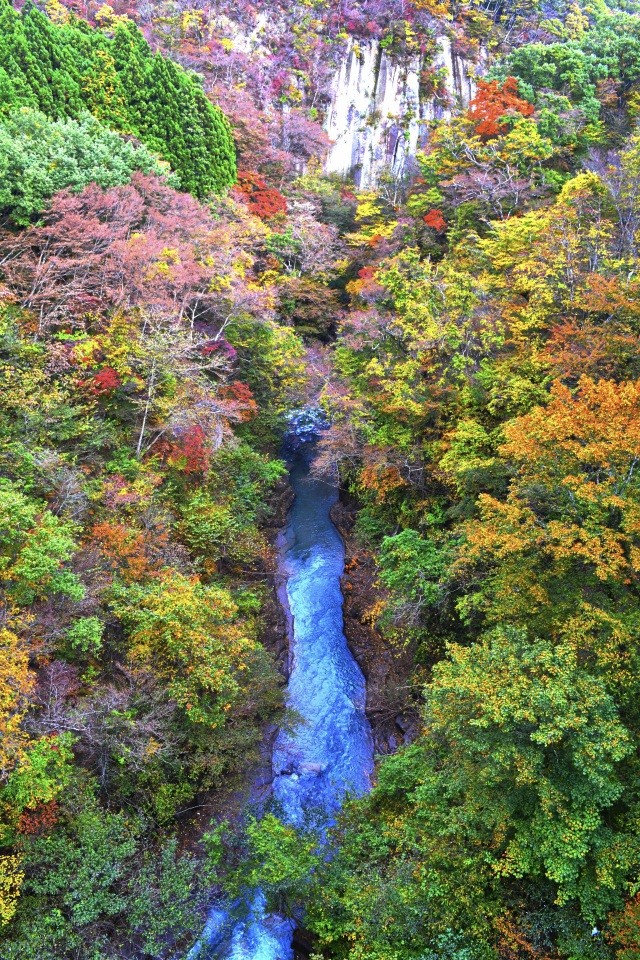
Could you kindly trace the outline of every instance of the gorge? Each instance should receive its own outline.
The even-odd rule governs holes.
[[[290,729],[281,729],[276,739],[271,760],[273,776],[270,802],[283,821],[302,827],[311,822],[322,833],[331,825],[345,795],[360,795],[370,788],[373,771],[373,741],[365,714],[366,682],[348,647],[343,628],[343,600],[339,583],[344,569],[344,546],[329,514],[338,497],[337,478],[313,474],[315,444],[323,428],[319,411],[307,410],[294,416],[287,439],[290,480],[295,498],[279,540],[279,572],[284,584],[280,591],[290,624],[287,705],[292,714]],[[213,908],[200,945],[189,953],[189,960],[199,956],[232,960],[290,960],[293,956],[291,944],[295,922],[266,914],[262,892],[250,891],[233,912]]]
[[[158,0],[0,0],[0,960],[636,960],[640,950],[640,348],[640,17],[635,0]]]

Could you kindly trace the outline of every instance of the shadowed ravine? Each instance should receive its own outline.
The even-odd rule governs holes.
[[[280,568],[286,580],[286,594],[293,627],[290,642],[290,672],[287,697],[288,706],[303,719],[292,732],[280,731],[273,752],[273,792],[284,820],[300,824],[306,812],[318,813],[329,824],[346,792],[361,793],[368,789],[373,768],[373,744],[369,724],[365,715],[365,680],[348,647],[343,628],[343,600],[340,585],[344,564],[344,545],[329,515],[338,495],[336,487],[310,474],[314,443],[302,442],[290,461],[292,486],[296,497],[280,542]],[[196,948],[189,957],[204,956],[234,960],[289,960],[292,956],[293,924],[278,917],[264,915],[261,893],[257,892],[249,919],[234,922],[224,910],[212,911],[204,938],[210,946]]]

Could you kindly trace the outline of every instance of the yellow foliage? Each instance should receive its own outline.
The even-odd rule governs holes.
[[[24,873],[21,869],[21,857],[13,855],[14,856],[0,856],[0,926],[7,924],[15,914],[22,884],[24,879]]]
[[[16,634],[7,628],[0,628],[0,783],[4,780],[22,756],[27,742],[27,736],[20,726],[28,705],[28,699],[34,684],[34,675],[29,671],[27,647]]]
[[[397,220],[386,216],[382,199],[376,194],[372,192],[363,192],[358,195],[358,201],[355,218],[359,229],[355,232],[346,235],[346,241],[351,246],[376,246],[379,241],[392,236],[397,226]]]
[[[46,12],[50,20],[55,23],[66,23],[70,18],[69,10],[58,0],[47,0],[45,7]]]
[[[413,0],[413,5],[416,9],[428,12],[434,17],[441,19],[452,19],[451,7],[448,0]]]
[[[559,579],[580,589],[587,575],[602,583],[632,583],[640,572],[640,510],[633,495],[640,438],[640,384],[581,378],[577,396],[561,383],[553,385],[550,403],[512,421],[505,428],[506,441],[498,451],[515,472],[506,502],[484,494],[477,499],[481,518],[463,525],[465,540],[456,569],[465,577],[468,569],[492,568],[491,606],[494,618],[531,617],[545,608],[550,616],[559,615],[558,604],[551,595]],[[602,623],[605,633],[613,628]]]
[[[121,24],[131,23],[130,18],[125,15],[117,15],[111,5],[105,3],[100,7],[95,16],[96,21],[101,28],[107,27],[112,29]]]

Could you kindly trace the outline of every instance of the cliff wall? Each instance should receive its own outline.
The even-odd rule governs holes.
[[[366,42],[349,39],[339,67],[334,76],[331,89],[331,101],[326,114],[325,128],[333,143],[326,161],[326,170],[354,180],[355,184],[362,189],[376,186],[385,172],[389,172],[393,180],[401,180],[410,172],[417,150],[426,140],[428,122],[447,115],[453,106],[467,104],[475,93],[474,67],[453,53],[450,39],[439,37],[434,66],[441,74],[444,95],[427,97],[421,89],[422,58],[418,55],[400,59],[387,52],[376,39]]]

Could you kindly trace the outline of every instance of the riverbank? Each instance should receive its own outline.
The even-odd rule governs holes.
[[[193,806],[177,818],[179,827],[178,833],[181,849],[197,848],[203,833],[210,828],[211,823],[223,820],[239,822],[247,803],[263,804],[270,797],[273,779],[272,764],[272,751],[279,727],[271,721],[266,721],[257,733],[255,754],[248,759],[244,773],[237,776],[224,787],[198,795]],[[269,501],[269,515],[260,528],[269,546],[260,566],[253,571],[254,577],[265,584],[265,594],[261,612],[260,642],[272,654],[284,686],[288,680],[289,666],[289,632],[286,609],[283,603],[283,585],[278,566],[278,543],[286,524],[287,517],[295,497],[289,478],[285,476],[279,481]]]
[[[366,686],[366,714],[371,726],[376,755],[394,753],[399,746],[414,739],[418,731],[418,714],[412,707],[407,707],[407,684],[414,666],[411,650],[390,645],[373,625],[368,615],[377,598],[375,565],[371,556],[357,543],[354,531],[358,505],[342,490],[339,499],[332,508],[331,517],[345,544],[345,569],[341,579],[341,586],[344,599],[344,631],[350,649],[365,676]]]

